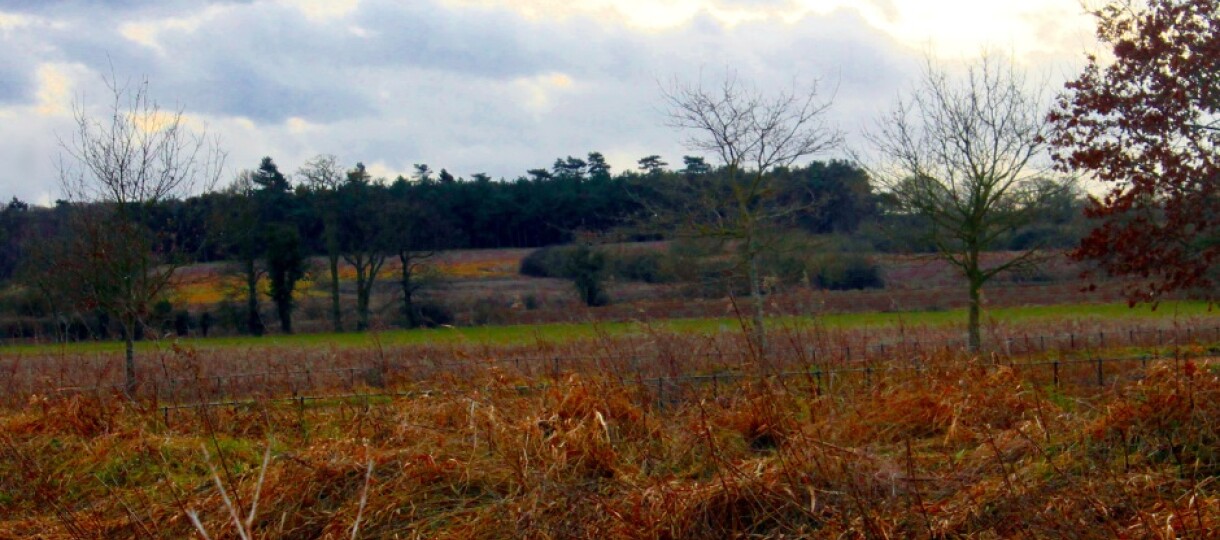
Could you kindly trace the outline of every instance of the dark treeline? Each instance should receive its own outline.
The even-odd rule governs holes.
[[[701,158],[686,156],[682,168],[672,169],[656,155],[641,159],[639,169],[613,173],[599,153],[590,153],[587,159],[559,158],[550,169],[533,169],[513,180],[494,180],[482,173],[463,178],[419,164],[411,178],[371,179],[358,163],[329,192],[283,173],[274,161],[266,158],[258,169],[242,172],[231,186],[200,195],[161,203],[147,213],[150,228],[196,262],[240,261],[252,242],[262,249],[291,228],[303,256],[327,255],[328,223],[339,236],[349,236],[360,221],[378,221],[378,228],[408,230],[416,249],[438,250],[540,247],[570,242],[577,233],[616,233],[621,240],[657,239],[657,231],[633,229],[660,185],[680,185],[692,176],[719,174]],[[887,194],[875,192],[865,171],[852,163],[835,160],[771,172],[778,200],[809,201],[793,214],[790,225],[811,234],[861,235],[874,250],[928,252],[932,246],[919,245],[919,220],[902,212]],[[62,202],[51,208],[33,206],[14,198],[0,213],[0,280],[15,277],[27,248],[57,233],[72,207]],[[1079,194],[1073,192],[1047,209],[1046,220],[1027,230],[1013,232],[1012,248],[1041,243],[1056,247],[1072,246],[1079,237]],[[235,210],[258,203],[260,215],[242,215]]]
[[[328,193],[299,182],[292,188],[292,211],[310,255],[326,254],[326,211],[333,210],[341,214],[361,206],[360,218],[370,218],[365,212],[383,213],[404,228],[423,228],[427,234],[417,234],[422,248],[439,250],[543,247],[570,242],[579,232],[600,233],[620,232],[628,240],[651,234],[632,228],[646,208],[651,186],[673,183],[683,176],[718,174],[701,159],[687,157],[687,166],[677,170],[666,169],[663,162],[645,159],[645,169],[614,174],[598,153],[590,153],[588,159],[568,158],[557,160],[551,169],[531,169],[527,175],[511,180],[494,180],[482,173],[459,179],[443,169],[436,173],[422,164],[411,177],[370,180],[358,163],[360,191],[353,189],[353,170],[337,188],[338,198],[331,200]],[[862,222],[875,218],[877,201],[864,171],[846,162],[835,161],[777,172],[779,189],[791,195],[824,201],[801,214],[798,225],[811,233],[854,232]],[[203,233],[214,208],[228,206],[243,195],[228,190],[181,202],[182,209],[167,210],[178,224],[176,231],[195,242],[212,242],[200,251],[202,260],[233,259],[232,243]],[[352,220],[340,220],[336,225],[341,231],[353,229]]]
[[[624,240],[638,239],[654,233],[633,231],[631,227],[644,209],[652,187],[674,183],[683,177],[718,174],[700,158],[686,157],[684,168],[673,170],[654,156],[641,160],[641,169],[613,174],[598,153],[591,153],[588,159],[568,158],[557,160],[552,168],[530,170],[527,175],[511,180],[494,180],[483,173],[460,179],[444,170],[436,172],[421,164],[410,178],[371,179],[358,164],[345,173],[334,194],[283,173],[275,161],[265,159],[258,169],[241,173],[237,181],[221,189],[182,200],[165,201],[148,212],[149,227],[199,263],[241,259],[250,229],[272,228],[289,223],[295,228],[305,256],[326,255],[328,215],[333,212],[344,218],[331,225],[342,231],[353,231],[357,218],[369,219],[368,213],[382,214],[387,227],[414,228],[419,248],[436,250],[539,247],[570,242],[578,232],[605,233],[620,231]],[[795,225],[811,233],[854,233],[864,223],[874,221],[885,198],[874,194],[864,171],[848,162],[830,161],[775,172],[777,187],[789,198],[804,198],[814,202],[796,216]],[[51,208],[35,207],[14,198],[0,214],[0,278],[12,278],[18,270],[24,248],[56,233],[71,207],[63,202]],[[258,200],[262,214],[247,223],[234,211]],[[274,231],[252,241],[265,245]]]

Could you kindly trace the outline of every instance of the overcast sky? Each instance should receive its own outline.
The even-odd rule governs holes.
[[[659,81],[717,79],[729,68],[763,90],[819,81],[826,95],[835,94],[830,119],[860,145],[858,134],[913,84],[925,54],[945,63],[976,56],[986,47],[1012,54],[1024,68],[1058,86],[1081,65],[1084,53],[1095,48],[1091,20],[1075,0],[525,0],[0,0],[0,194],[46,205],[60,195],[53,164],[60,152],[58,137],[69,137],[74,102],[97,114],[106,96],[105,78],[112,70],[120,81],[148,79],[152,96],[163,105],[183,109],[190,124],[219,136],[228,155],[226,179],[269,154],[288,172],[318,153],[336,154],[345,166],[362,160],[374,174],[392,177],[421,162],[466,178],[476,172],[511,178],[565,156],[601,151],[615,170],[634,167],[637,158],[658,153],[672,164],[681,164],[682,136],[663,124]]]

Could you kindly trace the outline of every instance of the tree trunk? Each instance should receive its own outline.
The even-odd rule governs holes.
[[[137,383],[135,361],[134,357],[135,325],[128,322],[124,322],[125,362],[125,392],[128,397],[134,397]]]
[[[371,286],[371,280],[366,268],[359,264],[356,265],[357,289],[357,331],[364,331],[368,329],[369,325],[369,298]]]
[[[419,325],[413,304],[413,290],[411,264],[411,254],[408,252],[399,252],[399,258],[402,266],[401,271],[400,283],[403,296],[403,314],[406,319],[408,326],[413,328]]]
[[[282,298],[277,300],[277,311],[280,321],[281,330],[285,334],[293,334],[292,323],[292,309],[291,298]]]
[[[981,349],[980,319],[981,307],[981,296],[982,280],[975,276],[970,276],[969,291],[968,341],[968,348],[971,353],[978,353]]]
[[[757,254],[750,253],[747,268],[747,275],[751,292],[753,311],[753,336],[760,361],[765,364],[767,363],[767,340],[764,316],[764,300],[762,296],[761,278],[758,266]]]
[[[333,251],[328,254],[329,260],[331,287],[331,316],[332,328],[334,332],[342,332],[339,281],[339,256],[337,252]]]
[[[247,304],[247,330],[251,335],[260,336],[264,334],[264,327],[259,312],[258,287],[258,274],[255,269],[255,262],[251,259],[244,262],[246,266]]]

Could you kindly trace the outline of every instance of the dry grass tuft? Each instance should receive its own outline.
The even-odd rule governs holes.
[[[300,402],[261,401],[165,414],[152,404],[110,396],[37,397],[0,413],[0,538],[186,538],[204,531],[211,538],[859,538],[1055,537],[1208,538],[1220,533],[1219,385],[1216,360],[1171,361],[1111,372],[1118,382],[1104,389],[1069,382],[1057,387],[1011,367],[944,354],[921,356],[921,370],[883,370],[828,380],[750,376],[658,385],[617,365],[594,363],[537,376],[486,360],[463,371],[398,373],[387,380],[402,397]],[[746,352],[718,342],[720,365],[743,365]],[[681,364],[675,337],[670,364],[642,368],[663,370]],[[580,351],[547,349],[548,359]],[[496,350],[481,350],[470,358],[496,358]]]

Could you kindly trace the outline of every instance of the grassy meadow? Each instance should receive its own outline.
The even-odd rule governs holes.
[[[554,323],[531,325],[505,325],[424,329],[397,329],[364,333],[316,333],[254,337],[185,338],[172,341],[200,349],[239,347],[291,348],[302,347],[359,347],[434,344],[523,344],[591,339],[603,335],[620,336],[640,333],[652,328],[676,332],[709,334],[740,329],[740,322],[735,318],[722,317],[647,321]],[[985,312],[989,324],[1015,326],[1057,321],[1068,323],[1107,321],[1189,321],[1214,319],[1220,322],[1220,313],[1203,301],[1168,301],[1154,308],[1147,305],[1129,307],[1126,303],[1037,305],[993,308]],[[891,328],[900,326],[944,328],[962,324],[966,317],[964,308],[929,311],[834,313],[815,316],[789,316],[772,318],[772,323],[780,327],[875,328]],[[47,345],[27,344],[6,346],[2,351],[7,355],[27,355],[109,353],[122,350],[122,343],[102,341]],[[137,350],[148,351],[166,347],[166,342],[148,341],[137,343]]]

